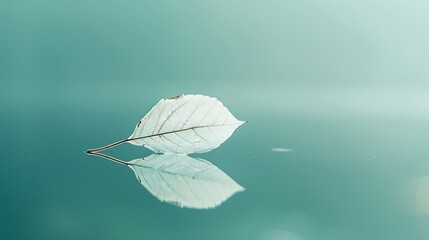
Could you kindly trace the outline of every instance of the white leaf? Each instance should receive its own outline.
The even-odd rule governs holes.
[[[168,203],[182,207],[203,209],[201,208],[213,208],[219,205],[235,193],[245,190],[226,174],[211,163],[202,159],[195,159],[185,155],[167,154],[155,154],[143,159],[138,159],[130,161],[129,166],[134,172],[139,181],[149,192],[160,200]]]
[[[167,99],[161,99],[141,120],[137,125],[132,135],[126,141],[134,145],[144,146],[157,153],[176,153],[185,154],[202,152],[206,152],[216,148],[231,136],[235,129],[244,123],[244,121],[237,120],[222,103],[215,98],[202,95],[181,95]]]

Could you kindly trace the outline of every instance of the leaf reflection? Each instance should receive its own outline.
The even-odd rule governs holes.
[[[161,201],[181,207],[200,209],[216,208],[230,197],[236,193],[245,189],[237,183],[225,173],[214,165],[206,160],[193,158],[186,155],[168,154],[158,155],[160,154],[154,154],[148,157],[125,162],[103,154],[97,153],[97,155],[119,163],[127,165],[133,170],[138,181],[153,195]]]

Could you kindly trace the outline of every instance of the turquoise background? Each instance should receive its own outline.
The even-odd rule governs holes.
[[[183,1],[87,0],[63,1],[45,0],[31,1],[1,0],[0,5],[0,108],[1,112],[0,213],[0,239],[205,239],[316,239],[320,240],[369,239],[429,239],[429,13],[429,2],[416,0],[368,1]],[[235,195],[218,208],[210,210],[183,209],[160,202],[141,186],[127,167],[84,154],[87,148],[97,147],[128,137],[141,117],[160,99],[182,93],[198,93],[218,97],[238,119],[249,121],[219,148],[209,153],[195,155],[212,162],[244,187],[246,191]],[[150,151],[128,145],[109,150],[110,155],[126,160],[148,156]],[[292,152],[274,152],[271,148],[289,148]]]

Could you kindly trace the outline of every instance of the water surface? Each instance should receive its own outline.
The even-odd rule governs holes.
[[[0,168],[0,239],[239,239],[315,239],[319,240],[352,239],[429,239],[429,163],[429,102],[428,67],[429,59],[428,4],[423,1],[345,1],[323,4],[318,1],[218,1],[214,2],[130,1],[80,1],[62,2],[47,0],[22,2],[5,0],[0,3],[0,98],[2,145]],[[85,149],[104,145],[128,137],[135,125],[158,100],[182,93],[206,94],[219,98],[238,118],[250,121],[240,128],[219,148],[211,152],[191,156],[208,160],[245,188],[214,209],[202,210],[183,208],[161,202],[140,185],[130,169],[107,160],[85,155]],[[111,155],[127,161],[151,155],[149,150],[128,145],[106,151]]]

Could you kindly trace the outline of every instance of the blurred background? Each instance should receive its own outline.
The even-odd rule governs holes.
[[[0,5],[0,65],[1,155],[0,170],[0,238],[7,239],[350,239],[429,239],[429,124],[429,2],[416,0],[338,1],[173,1],[95,0],[55,1],[51,0],[23,1],[1,0]],[[129,136],[140,118],[160,99],[182,93],[195,93],[213,96],[221,100],[238,119],[249,121],[217,150],[197,156],[212,162],[246,188],[216,209],[208,210],[183,209],[160,202],[141,187],[128,168],[83,154],[87,148],[98,147]],[[125,160],[147,156],[151,151],[130,146],[121,146],[108,153]]]

